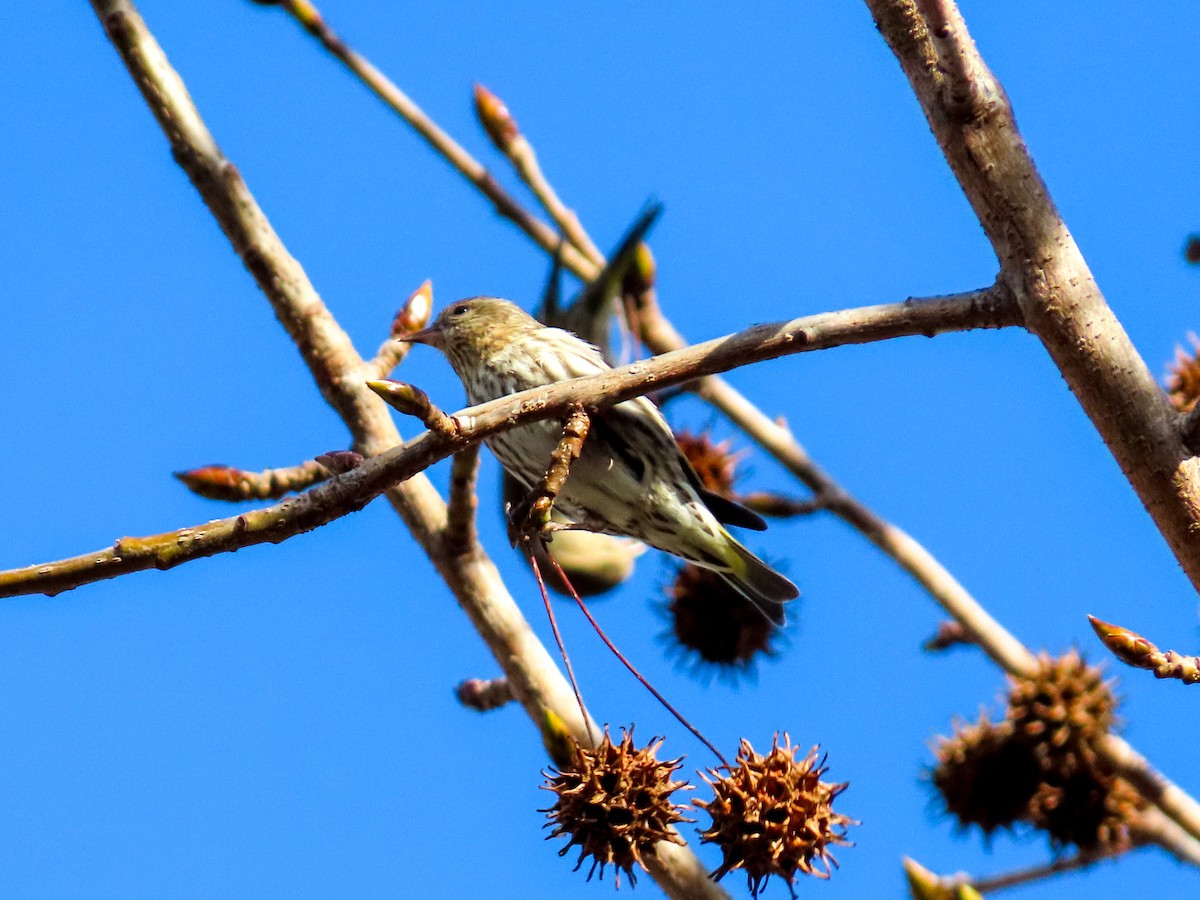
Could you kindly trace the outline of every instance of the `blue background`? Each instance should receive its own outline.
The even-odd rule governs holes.
[[[50,897],[609,896],[543,843],[540,739],[516,707],[481,716],[456,705],[454,684],[498,669],[394,514],[380,503],[315,533],[184,566],[0,605],[0,895]],[[695,340],[760,321],[987,285],[996,260],[940,154],[897,64],[861,4],[759,4],[735,11],[687,4],[485,5],[327,1],[330,22],[507,183],[513,178],[472,119],[470,84],[478,79],[506,99],[557,187],[603,248],[611,246],[649,195],[667,204],[653,238],[664,310]],[[1,75],[0,363],[5,509],[0,567],[36,563],[232,513],[186,492],[169,473],[214,461],[254,468],[292,464],[348,442],[264,301],[189,184],[90,10],[58,2],[7,20]],[[1140,629],[1166,649],[1198,650],[1195,593],[1036,339],[1015,330],[898,341],[793,357],[734,373],[733,383],[790,423],[805,446],[854,493],[916,536],[1029,647],[1103,654],[1085,623],[1087,611]],[[830,884],[801,883],[804,897],[900,896],[904,853],[937,870],[988,873],[1047,859],[1044,840],[956,838],[920,780],[933,736],[996,700],[1004,679],[978,652],[922,653],[940,613],[897,567],[837,520],[821,516],[776,525],[753,545],[779,560],[804,590],[782,652],[741,683],[692,677],[664,654],[661,592],[671,568],[656,555],[596,614],[643,671],[727,753],[743,735],[762,748],[777,729],[829,751],[830,777],[852,782],[837,806],[863,821]],[[379,346],[398,304],[428,276],[439,303],[487,292],[532,304],[547,261],[280,12],[230,0],[201,4],[146,0],[141,8],[221,145],[364,355]],[[1025,139],[1111,305],[1156,373],[1199,321],[1196,272],[1180,256],[1185,236],[1196,227],[1195,49],[1200,39],[1194,5],[971,3],[963,10],[975,38],[1012,98]],[[1199,691],[1121,670],[1127,737],[1195,795]],[[669,737],[663,751],[701,767],[712,761],[620,668],[578,618],[559,606],[575,664],[597,717]],[[1153,850],[1023,891],[1026,898],[1197,886],[1200,878]],[[485,459],[484,538],[537,630],[549,639],[533,583],[502,538],[495,498],[495,463]],[[422,349],[400,371],[450,409],[463,397],[443,359]],[[746,488],[794,486],[769,459],[750,451]],[[677,424],[732,432],[706,408],[683,402],[671,410]]]

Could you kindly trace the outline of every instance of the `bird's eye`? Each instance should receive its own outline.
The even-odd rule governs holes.
[[[469,307],[465,304],[460,304],[460,305],[453,307],[450,312],[450,316],[455,317],[459,317],[467,313]]]

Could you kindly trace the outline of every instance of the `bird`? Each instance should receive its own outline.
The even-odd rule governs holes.
[[[677,444],[668,423],[651,399],[638,397],[593,412],[583,448],[553,506],[578,528],[632,538],[717,573],[776,625],[785,623],[784,604],[800,594],[794,584],[744,547],[724,528],[724,524],[762,530],[767,526],[757,514],[724,497],[706,490]],[[598,349],[569,331],[544,325],[509,300],[493,297],[475,297],[449,304],[429,327],[399,338],[441,350],[458,376],[471,404],[479,404],[521,391],[611,370]],[[529,492],[539,485],[562,434],[562,425],[550,420],[526,424],[484,439],[504,469]]]

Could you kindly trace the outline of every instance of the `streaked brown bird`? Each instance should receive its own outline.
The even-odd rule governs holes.
[[[799,595],[794,584],[752,554],[727,532],[722,523],[761,530],[767,526],[757,514],[704,488],[680,450],[665,419],[652,401],[640,396],[593,413],[587,438],[554,507],[586,530],[632,537],[721,575],[777,625],[784,621],[783,604]],[[430,327],[402,338],[442,349],[462,382],[470,403],[478,404],[524,390],[611,370],[596,348],[568,331],[543,325],[509,301],[487,296],[456,302],[444,310]],[[507,472],[530,491],[540,482],[561,435],[561,424],[543,420],[495,435],[485,441]]]

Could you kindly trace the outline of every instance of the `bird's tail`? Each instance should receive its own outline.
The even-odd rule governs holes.
[[[800,595],[795,584],[762,561],[731,536],[726,533],[728,552],[725,557],[730,570],[719,572],[729,585],[755,604],[773,624],[782,625],[785,621],[784,604]]]

